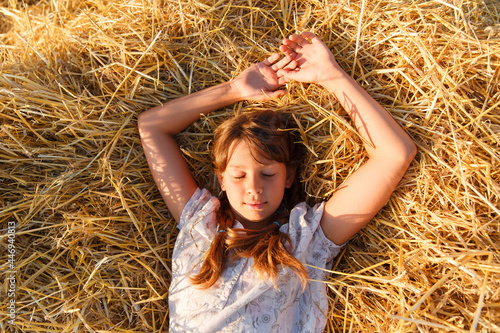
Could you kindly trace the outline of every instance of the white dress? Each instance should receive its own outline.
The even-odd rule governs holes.
[[[201,265],[205,251],[209,248],[216,229],[216,212],[219,207],[219,200],[204,189],[197,189],[185,207],[178,225],[180,231],[176,241],[172,259],[172,279],[169,291],[170,332],[324,332],[328,307],[325,284],[321,282],[326,276],[325,269],[331,269],[333,260],[342,248],[326,238],[319,224],[324,208],[324,203],[315,205],[312,209],[305,203],[300,203],[291,211],[289,223],[281,226],[280,230],[290,235],[293,246],[293,255],[304,264],[309,275],[307,286],[303,293],[300,280],[290,268],[280,269],[275,287],[271,280],[264,280],[257,275],[253,268],[253,258],[247,259],[241,258],[233,262],[228,262],[222,275],[216,284],[207,290],[201,290],[191,284],[187,276],[197,273]],[[240,223],[236,222],[235,227],[243,228]]]

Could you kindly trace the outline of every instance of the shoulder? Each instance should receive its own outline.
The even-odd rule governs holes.
[[[316,229],[319,225],[319,221],[320,221],[324,211],[325,206],[325,202],[318,203],[312,207],[305,202],[301,202],[292,209],[290,213],[290,224],[301,224],[302,226],[312,230]],[[306,221],[309,223],[302,225]]]
[[[215,215],[220,206],[220,203],[217,197],[213,196],[208,190],[204,189],[197,188],[185,206],[182,212],[181,217],[178,224],[178,229],[183,229],[186,225],[204,221],[204,225],[208,227],[207,223],[210,224],[215,217]]]
[[[290,216],[288,226],[288,230],[281,230],[283,231],[287,231],[292,241],[292,244],[294,248],[294,256],[303,262],[311,252],[316,252],[319,250],[327,252],[327,257],[332,260],[340,251],[345,244],[338,245],[329,240],[325,235],[321,227],[320,222],[324,212],[325,205],[324,201],[311,207],[304,202],[302,202],[295,206],[290,213]]]
[[[302,202],[298,204],[291,210],[289,220],[289,232],[290,236],[295,235],[300,238],[305,237],[309,237],[313,235],[319,229],[321,229],[320,225],[320,221],[323,214],[325,205],[324,202],[316,204],[315,206],[311,207],[305,202]]]

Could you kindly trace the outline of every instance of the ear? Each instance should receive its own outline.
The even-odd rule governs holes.
[[[290,188],[293,184],[295,178],[296,168],[291,168],[287,167],[286,175],[285,188]]]
[[[223,180],[224,174],[222,173],[223,174],[218,174],[217,177],[222,191],[225,191],[226,190]]]

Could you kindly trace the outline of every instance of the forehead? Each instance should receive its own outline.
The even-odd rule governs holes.
[[[234,168],[242,168],[249,165],[256,164],[266,166],[268,165],[279,164],[279,162],[265,158],[260,155],[256,152],[251,150],[249,146],[245,142],[241,140],[237,140],[231,144],[229,151],[229,157],[227,167]]]

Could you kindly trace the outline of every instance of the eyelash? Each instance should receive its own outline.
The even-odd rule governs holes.
[[[275,175],[276,174],[261,174],[266,177],[271,177]],[[234,177],[232,178],[239,180],[237,179],[242,179],[246,176],[244,174],[243,176]]]

